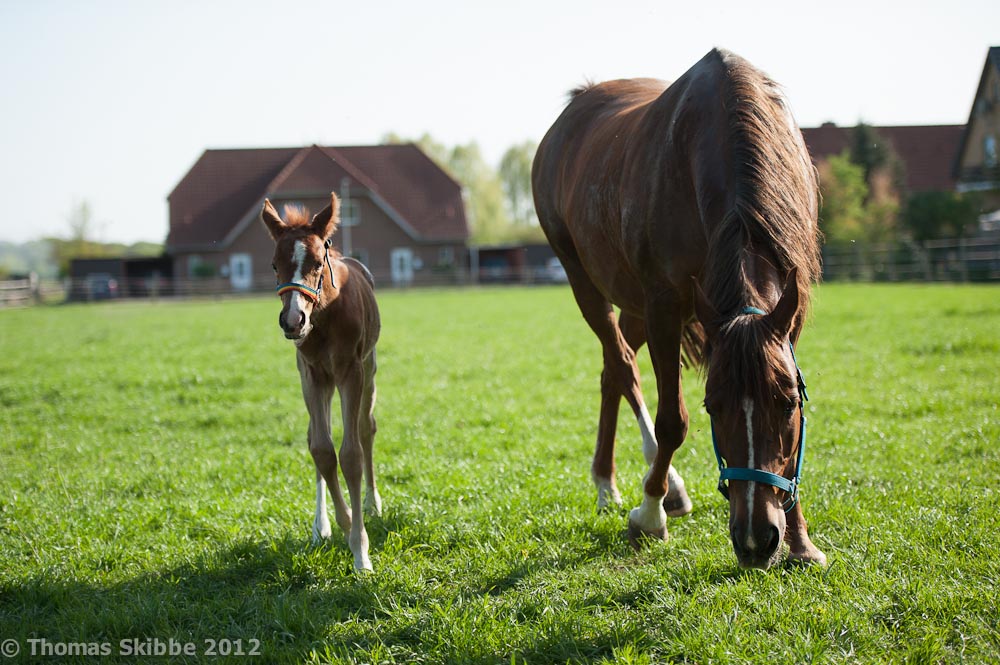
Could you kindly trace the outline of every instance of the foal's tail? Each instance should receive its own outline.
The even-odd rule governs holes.
[[[706,336],[703,328],[700,322],[693,317],[683,328],[681,340],[681,350],[682,360],[685,367],[700,368],[704,366],[705,357],[704,352],[706,341]]]

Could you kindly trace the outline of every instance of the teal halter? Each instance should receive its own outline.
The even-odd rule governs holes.
[[[732,480],[758,482],[778,487],[789,495],[788,499],[782,504],[786,513],[794,507],[798,500],[798,491],[806,440],[806,419],[804,413],[804,402],[809,400],[805,381],[794,354],[794,347],[791,342],[789,344],[797,376],[797,388],[799,393],[800,431],[795,469],[791,480],[779,475],[756,469],[736,467],[727,467],[720,453],[714,428],[714,422],[710,421],[713,447],[717,460],[720,476],[718,487],[721,494],[728,500],[729,496],[727,481]],[[764,311],[754,307],[743,307],[741,314],[767,315]]]

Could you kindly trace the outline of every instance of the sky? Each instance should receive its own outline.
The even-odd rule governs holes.
[[[22,242],[50,235],[68,236],[70,214],[85,201],[92,211],[97,239],[107,242],[164,241],[168,227],[167,195],[207,148],[374,144],[389,132],[415,138],[426,132],[448,146],[476,141],[494,166],[509,145],[541,138],[564,106],[567,91],[586,81],[645,76],[674,80],[716,45],[742,55],[782,84],[801,127],[832,121],[849,127],[860,120],[877,125],[965,124],[989,47],[1000,44],[1000,3],[995,0],[802,2],[573,0],[300,2],[189,0],[154,1],[0,0],[0,193],[5,210],[0,216],[0,241]]]

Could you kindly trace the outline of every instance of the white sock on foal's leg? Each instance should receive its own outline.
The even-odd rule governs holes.
[[[315,513],[312,538],[314,542],[330,538],[332,533],[331,526],[327,512],[326,496],[327,490],[326,483],[318,471],[317,472],[316,509]]]

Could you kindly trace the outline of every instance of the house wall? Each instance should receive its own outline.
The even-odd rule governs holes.
[[[968,130],[969,131],[960,167],[962,172],[983,168],[985,155],[984,148],[986,136],[993,136],[995,141],[1000,142],[1000,74],[996,67],[991,67],[987,73],[986,84],[983,88],[982,94],[974,102],[972,117]]]
[[[450,254],[455,267],[465,266],[465,247],[463,243],[417,242],[395,222],[369,197],[365,195],[354,199],[360,210],[360,224],[350,227],[352,254],[363,260],[379,284],[392,284],[391,258],[394,249],[410,249],[415,260],[413,280],[418,282],[446,276],[447,272],[439,265],[444,255]],[[274,245],[262,222],[255,220],[222,252],[197,254],[198,260],[214,266],[217,276],[227,273],[231,255],[246,254],[250,256],[254,290],[266,289],[273,285],[274,279],[271,267]],[[326,198],[308,198],[282,199],[275,196],[273,202],[281,215],[286,204],[294,203],[303,205],[314,213],[329,203]],[[191,254],[178,255],[174,274],[185,279],[190,273]],[[343,253],[345,230],[342,225],[334,235],[334,246]]]

